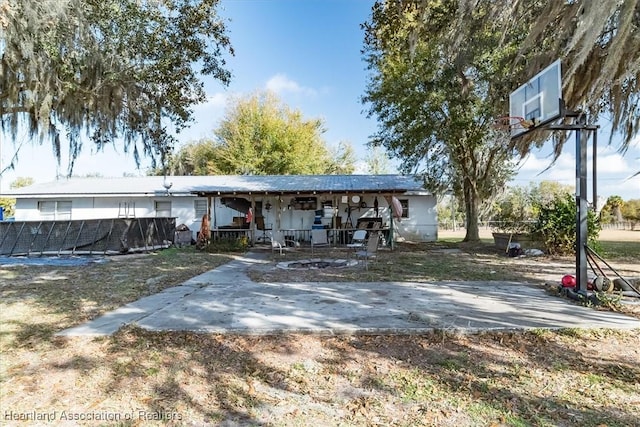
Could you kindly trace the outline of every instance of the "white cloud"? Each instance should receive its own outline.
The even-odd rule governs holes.
[[[207,96],[207,100],[204,103],[196,105],[195,109],[199,110],[206,109],[224,109],[226,105],[229,96],[227,93],[219,92],[218,93],[212,94]]]
[[[315,89],[306,87],[300,85],[295,81],[290,79],[284,74],[276,74],[267,81],[266,85],[266,89],[278,94],[288,93],[306,95],[310,96],[314,96],[318,93]]]
[[[555,162],[553,162],[553,156],[547,156],[541,159],[534,154],[530,153],[522,163],[519,169],[519,173],[526,172],[530,172],[536,174],[545,174],[550,170],[558,169],[575,168],[575,158],[570,154],[565,153],[561,154]]]
[[[631,169],[623,156],[618,153],[606,154],[602,155],[601,153],[598,153],[597,162],[597,167],[598,173],[610,173],[627,172],[631,170]]]

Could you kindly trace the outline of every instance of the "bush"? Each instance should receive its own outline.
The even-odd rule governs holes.
[[[577,208],[575,198],[572,194],[566,194],[562,195],[556,195],[551,203],[539,206],[539,213],[537,221],[534,227],[534,232],[540,235],[548,253],[553,254],[564,255],[575,254],[576,238],[576,216]],[[588,245],[596,251],[599,243],[597,241],[600,227],[596,214],[590,209],[587,214],[588,240]]]

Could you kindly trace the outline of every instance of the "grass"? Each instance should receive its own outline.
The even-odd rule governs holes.
[[[600,241],[599,243],[602,249],[604,259],[609,260],[622,260],[637,261],[640,257],[640,242],[634,241],[614,242],[616,241]]]
[[[540,284],[553,280],[558,282],[563,275],[575,271],[575,259],[571,257],[529,257],[525,259],[506,257],[503,251],[496,249],[492,241],[483,241],[476,243],[463,243],[450,238],[436,243],[422,244],[400,244],[393,252],[387,249],[379,250],[378,261],[370,263],[368,271],[363,271],[359,268],[338,270],[334,269],[307,271],[297,271],[294,276],[287,270],[268,268],[254,268],[248,273],[254,281],[287,281],[291,282],[326,281],[406,281],[421,282],[466,280],[473,281],[499,280],[525,282]],[[617,268],[618,272],[624,276],[638,275],[637,271],[625,269],[624,264],[639,265],[640,255],[634,258],[633,253],[640,250],[640,242],[625,242],[630,249],[627,255],[608,258],[608,262]],[[276,254],[273,258],[274,262],[283,260],[308,259],[312,256],[308,248],[301,248],[281,256]],[[313,257],[349,257],[348,251],[337,251],[333,249],[316,252]],[[611,242],[604,242],[602,246],[607,247]]]
[[[198,252],[187,248],[166,250],[152,255],[119,257],[82,267],[0,267],[0,416],[2,425],[26,425],[6,416],[36,412],[89,414],[116,417],[118,422],[80,421],[77,425],[210,425],[227,424],[281,426],[333,425],[448,426],[503,425],[514,426],[634,426],[640,418],[640,330],[628,331],[570,329],[461,335],[440,331],[417,336],[343,336],[325,337],[299,334],[271,336],[230,336],[176,332],[152,332],[128,326],[110,337],[56,338],[54,332],[84,322],[125,303],[183,282],[228,260],[228,256]],[[483,280],[493,277],[534,280],[549,260],[519,262],[493,250],[490,244],[468,245],[455,242],[441,242],[431,245],[404,246],[386,254],[366,272],[356,269],[335,273],[317,273],[313,280]],[[274,279],[282,272],[270,268],[250,272],[256,277]],[[285,257],[310,256],[303,251]]]

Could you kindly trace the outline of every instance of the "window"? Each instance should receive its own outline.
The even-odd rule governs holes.
[[[71,215],[72,201],[38,201],[38,208],[40,215],[42,219],[51,220],[71,220]]]
[[[207,199],[195,199],[194,202],[195,219],[198,220],[208,213],[207,204]]]
[[[155,203],[156,217],[171,217],[171,202],[169,201],[156,201]]]
[[[409,216],[409,200],[407,199],[401,199],[399,200],[402,206],[402,213],[401,217],[404,218],[408,218]]]

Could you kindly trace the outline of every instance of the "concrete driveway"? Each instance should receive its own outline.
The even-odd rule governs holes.
[[[326,334],[389,333],[413,334],[441,329],[469,332],[485,330],[519,330],[539,328],[601,328],[624,329],[640,328],[640,320],[613,312],[597,311],[548,294],[540,287],[516,282],[448,282],[426,283],[404,282],[321,282],[299,283],[255,283],[245,273],[251,264],[267,262],[264,254],[250,253],[177,286],[126,305],[85,324],[59,332],[63,336],[90,335],[110,335],[124,325],[133,324],[149,330],[161,330],[243,334],[264,334],[294,332]]]

